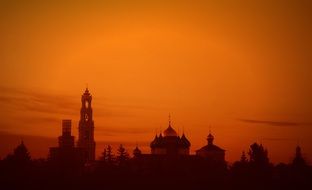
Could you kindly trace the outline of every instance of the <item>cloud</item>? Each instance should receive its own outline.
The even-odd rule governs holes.
[[[288,127],[294,126],[298,126],[311,125],[311,123],[299,122],[280,121],[276,121],[262,120],[246,119],[238,119],[239,121],[252,124],[260,124],[272,126],[287,126],[285,127],[290,126]]]
[[[40,92],[36,92],[30,89],[20,89],[0,86],[0,91],[2,92],[0,95],[0,104],[8,107],[11,109],[23,111],[37,112],[38,113],[55,114],[55,113],[67,115],[79,115],[80,103],[80,94],[77,94],[77,96],[72,96],[61,94],[52,94]],[[128,117],[135,116],[131,110],[152,110],[157,108],[144,105],[133,105],[126,103],[107,103],[108,100],[102,102],[100,98],[95,106],[93,106],[97,108],[97,112],[94,114],[98,117]],[[113,102],[111,99],[109,102]]]
[[[264,138],[261,140],[268,141],[294,141],[297,139],[287,138]]]
[[[74,97],[66,95],[54,94],[43,93],[35,92],[30,90],[22,89],[18,89],[0,86],[0,90],[1,92],[0,97],[0,101],[1,105],[4,105],[12,109],[17,110],[26,111],[46,113],[54,113],[73,114],[77,114],[78,110],[76,109],[80,106],[76,102],[78,99]]]
[[[2,113],[3,118],[0,122],[0,130],[25,134],[33,133],[37,135],[47,135],[55,132],[55,128],[60,126],[61,119],[66,118],[76,120],[80,117],[79,113],[81,104],[80,99],[80,93],[74,96],[53,93],[49,94],[48,92],[37,92],[32,89],[20,89],[0,86],[0,103],[4,109]],[[93,105],[94,109],[94,120],[96,121],[96,132],[106,136],[114,136],[122,134],[147,134],[151,131],[148,129],[141,128],[137,126],[111,126],[113,125],[98,127],[97,123],[105,118],[113,118],[136,117],[134,109],[154,109],[143,105],[136,106],[122,100],[121,103],[112,103],[107,104],[106,102],[114,102],[102,98],[97,100],[97,103]]]
[[[53,123],[51,124],[57,123],[61,123],[60,119],[56,117],[52,117],[52,116],[50,117],[42,116],[40,117],[36,117],[35,119],[31,117],[21,117],[18,119],[22,122],[25,122],[30,124],[41,123],[41,124],[44,123]]]

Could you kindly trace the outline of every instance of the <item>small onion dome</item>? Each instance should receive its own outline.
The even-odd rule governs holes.
[[[154,140],[151,142],[150,147],[155,147],[157,144],[159,138],[156,133]]]
[[[208,145],[212,145],[213,143],[214,137],[210,132],[207,138],[208,144]]]
[[[189,147],[190,147],[191,144],[184,134],[184,132],[181,138],[181,141],[184,146]]]
[[[137,145],[136,147],[133,151],[133,155],[137,157],[137,156],[141,155],[141,151],[138,147]]]
[[[175,137],[179,135],[177,133],[171,126],[170,124],[169,127],[164,131],[164,135],[165,137],[174,136]]]
[[[158,138],[158,142],[163,139],[162,133],[161,132]]]

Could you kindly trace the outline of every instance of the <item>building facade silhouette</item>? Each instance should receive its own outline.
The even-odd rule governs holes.
[[[214,137],[210,132],[207,138],[207,145],[203,147],[196,151],[196,155],[203,158],[216,162],[224,162],[225,160],[225,150],[215,145],[214,146],[213,140],[214,142]]]
[[[49,153],[49,160],[58,165],[63,166],[76,165],[80,164],[79,165],[83,164],[84,160],[84,153],[83,149],[76,147],[75,146],[75,137],[71,135],[71,120],[62,120],[62,135],[58,137],[58,147],[51,147]]]
[[[191,143],[189,141],[186,137],[184,133],[183,133],[181,137],[178,135],[176,131],[172,128],[171,124],[171,120],[169,118],[169,125],[167,129],[162,133],[164,134],[160,133],[161,134],[155,136],[154,140],[150,143],[151,153],[153,155],[189,155]]]

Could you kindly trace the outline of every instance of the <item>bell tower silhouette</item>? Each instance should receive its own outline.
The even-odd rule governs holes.
[[[91,162],[95,160],[95,144],[96,146],[94,139],[94,125],[92,109],[91,105],[92,97],[87,87],[84,93],[81,98],[81,102],[82,104],[80,112],[79,130],[78,147],[83,149],[85,154],[85,161],[88,162],[92,161]]]

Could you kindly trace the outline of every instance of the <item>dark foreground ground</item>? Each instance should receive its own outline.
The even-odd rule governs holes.
[[[21,167],[16,165],[7,166],[2,165],[0,169],[0,189],[6,190],[13,189],[38,189],[43,190],[47,189],[51,190],[62,189],[90,190],[95,189],[111,190],[118,189],[142,189],[147,190],[174,189],[188,189],[192,190],[201,189],[249,189],[254,190],[269,189],[312,189],[312,173],[311,167],[307,167],[299,169],[295,169],[287,165],[280,165],[268,168],[262,167],[258,168],[246,167],[241,166],[236,168],[235,167],[205,166],[197,168],[191,168],[181,165],[174,167],[167,166],[164,168],[160,166],[153,166],[153,168],[148,168],[133,167],[129,165],[121,166],[109,166],[100,164],[95,167],[83,168],[61,168],[44,163]]]

